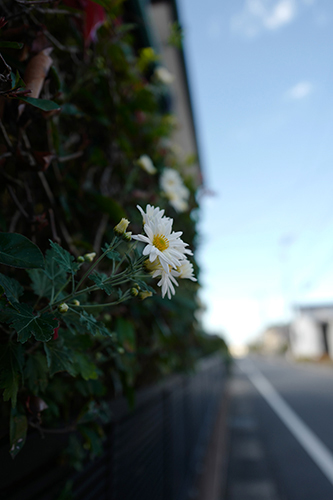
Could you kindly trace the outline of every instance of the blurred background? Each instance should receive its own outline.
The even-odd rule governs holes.
[[[94,297],[96,314],[114,340],[110,343],[81,325],[60,318],[58,327],[49,328],[46,350],[38,337],[20,345],[2,328],[1,353],[1,387],[5,389],[0,434],[0,456],[3,464],[1,485],[2,497],[14,500],[333,500],[333,375],[333,221],[332,210],[333,112],[332,81],[333,3],[328,0],[119,0],[0,0],[7,21],[0,16],[3,74],[8,76],[0,105],[2,198],[1,231],[28,235],[46,251],[50,235],[77,257],[88,251],[99,253],[102,241],[112,241],[114,224],[128,216],[135,234],[142,230],[137,204],[160,206],[173,220],[194,253],[192,260],[197,281],[185,280],[172,300],[134,301],[101,313],[101,295]],[[29,65],[38,57],[52,54],[48,69],[43,68],[39,92],[31,103],[18,88],[29,85]],[[49,308],[47,292],[33,288],[24,273],[25,299],[35,307],[38,314]],[[10,287],[1,283],[3,321],[10,323],[7,316]],[[168,170],[178,181],[166,187],[163,179]],[[11,277],[21,278],[22,272],[7,271]],[[15,463],[9,458],[8,442],[15,457]],[[10,347],[11,358],[6,355],[5,341]],[[30,219],[23,207],[33,210]],[[24,182],[32,186],[33,197]]]
[[[230,2],[207,0],[203,9],[202,2],[178,0],[178,9],[184,32],[184,43],[205,183],[201,201],[202,210],[200,259],[204,284],[201,297],[206,307],[204,323],[211,332],[224,332],[231,346],[236,348],[252,342],[270,325],[284,326],[294,319],[298,306],[326,305],[332,303],[333,261],[332,170],[333,146],[333,112],[331,87],[332,69],[331,61],[333,6],[329,0],[237,0]]]

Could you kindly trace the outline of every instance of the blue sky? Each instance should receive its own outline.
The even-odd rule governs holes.
[[[184,44],[206,188],[214,191],[215,195],[202,197],[201,242],[199,258],[202,268],[201,280],[203,284],[201,297],[207,308],[203,321],[209,331],[224,332],[230,343],[240,344],[254,338],[264,326],[290,317],[290,304],[304,303],[333,302],[333,0],[234,0],[227,2],[219,0],[178,0],[180,19],[184,29]]]

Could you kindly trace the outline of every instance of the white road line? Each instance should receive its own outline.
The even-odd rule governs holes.
[[[331,483],[333,485],[333,456],[329,449],[323,444],[313,432],[298,416],[279,394],[269,381],[265,378],[255,365],[249,360],[245,360],[237,365],[244,372],[252,383],[298,441]]]

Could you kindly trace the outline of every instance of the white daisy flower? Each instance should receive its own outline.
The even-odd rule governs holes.
[[[164,168],[160,180],[161,189],[165,192],[173,191],[173,190],[178,188],[179,186],[183,184],[182,181],[180,174],[174,169],[170,168]]]
[[[171,168],[165,168],[162,173],[160,180],[160,185],[163,192],[168,199],[170,203],[176,211],[181,212],[185,212],[188,208],[188,200],[190,195],[190,191],[188,189],[184,184],[182,179],[179,173],[175,170]]]
[[[191,263],[186,259],[185,259],[181,262],[180,266],[177,267],[178,277],[182,279],[189,279],[193,281],[197,281],[193,274],[194,272],[193,268],[193,264]]]
[[[176,269],[186,257],[185,254],[192,255],[192,252],[186,248],[187,244],[180,239],[182,232],[176,232],[172,231],[172,226],[173,220],[162,216],[162,218],[157,211],[157,215],[154,219],[146,218],[144,228],[146,235],[136,235],[132,238],[147,244],[146,245],[142,254],[149,256],[150,262],[154,262],[158,257],[165,272],[169,272],[169,266]],[[142,213],[144,212],[138,207]]]
[[[154,166],[152,161],[150,157],[147,155],[141,155],[137,161],[137,164],[144,170],[149,174],[152,175],[156,173],[157,171],[156,167]]]
[[[147,271],[151,274],[153,278],[161,276],[161,280],[156,284],[161,287],[162,299],[167,294],[168,298],[171,299],[171,295],[175,295],[175,290],[174,285],[178,286],[178,282],[176,281],[175,277],[179,276],[179,272],[173,269],[169,265],[169,272],[166,272],[163,268],[158,258],[152,263],[148,260],[145,264]]]
[[[155,207],[148,204],[146,207],[146,212],[144,212],[142,208],[138,205],[137,206],[138,210],[140,211],[143,218],[143,224],[150,223],[154,222],[155,220],[160,219],[164,216],[164,210],[159,209],[159,207]]]
[[[164,67],[160,67],[162,66],[158,67],[154,70],[154,77],[160,82],[166,85],[170,85],[175,79],[173,75]]]
[[[188,205],[187,201],[182,198],[177,192],[169,193],[168,197],[170,205],[178,212],[184,212],[188,210]]]

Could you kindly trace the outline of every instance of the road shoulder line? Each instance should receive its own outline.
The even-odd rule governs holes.
[[[333,456],[329,449],[323,444],[313,432],[300,418],[285,401],[279,394],[273,386],[252,362],[248,360],[243,360],[238,366],[246,375],[254,386],[298,441],[323,473],[333,486]]]

